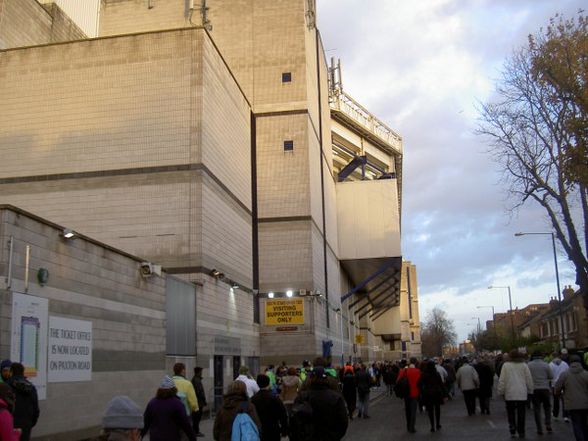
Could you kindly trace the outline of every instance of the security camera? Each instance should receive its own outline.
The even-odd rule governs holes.
[[[150,277],[154,275],[161,276],[162,272],[162,268],[161,265],[156,265],[149,262],[142,262],[140,265],[140,271],[141,275],[145,278]]]

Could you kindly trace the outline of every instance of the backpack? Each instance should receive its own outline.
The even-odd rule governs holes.
[[[191,414],[191,410],[189,404],[188,405],[187,395],[183,392],[178,391],[176,395],[181,401],[184,406],[187,415],[190,416]]]
[[[396,397],[401,398],[406,398],[409,396],[410,392],[410,385],[408,380],[408,376],[407,375],[397,380],[397,381],[394,387],[394,392]]]
[[[252,419],[246,412],[248,403],[243,401],[240,406],[239,412],[236,416],[233,422],[232,427],[231,441],[260,441],[260,436],[258,427]]]
[[[303,392],[295,402],[292,407],[289,422],[289,428],[290,432],[289,435],[290,441],[314,441],[313,410],[310,401],[310,396]]]

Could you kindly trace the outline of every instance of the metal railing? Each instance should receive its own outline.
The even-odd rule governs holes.
[[[342,91],[337,91],[339,92],[330,96],[330,105],[332,109],[343,113],[359,124],[373,134],[399,151],[402,151],[402,137],[372,114],[360,104],[351,97]]]

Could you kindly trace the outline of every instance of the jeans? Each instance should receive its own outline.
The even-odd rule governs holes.
[[[549,428],[551,425],[551,412],[550,391],[547,389],[541,389],[537,390],[534,390],[532,397],[533,409],[537,432],[543,432],[543,426],[541,416],[541,408],[542,406],[544,411],[545,417],[545,426]]]
[[[360,394],[358,394],[358,416],[362,416],[365,417],[369,416],[369,394],[370,396],[369,390],[368,392],[364,392]]]
[[[466,390],[462,391],[464,398],[468,415],[475,415],[477,390],[473,389],[471,390]]]
[[[525,435],[525,424],[526,404],[526,400],[521,401],[506,401],[506,407],[509,426],[510,433],[513,434],[518,433],[520,437]]]
[[[418,400],[417,398],[411,398],[409,397],[404,399],[405,405],[405,412],[407,425],[407,429],[410,433],[415,431],[416,415]]]
[[[587,422],[588,418],[588,409],[583,409],[581,410],[569,410],[569,414],[571,419],[574,433],[576,441],[588,441],[588,426]]]
[[[562,395],[556,395],[554,392],[553,397],[553,416],[557,418],[559,415],[560,404],[561,402],[562,412],[562,417],[568,417],[568,413],[565,409],[564,405],[563,404],[563,399]]]

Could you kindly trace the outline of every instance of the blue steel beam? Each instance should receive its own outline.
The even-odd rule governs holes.
[[[365,287],[368,283],[376,278],[388,269],[394,265],[395,261],[391,259],[389,262],[387,262],[375,272],[359,284],[353,288],[347,293],[341,297],[341,304],[345,301],[358,291]]]

